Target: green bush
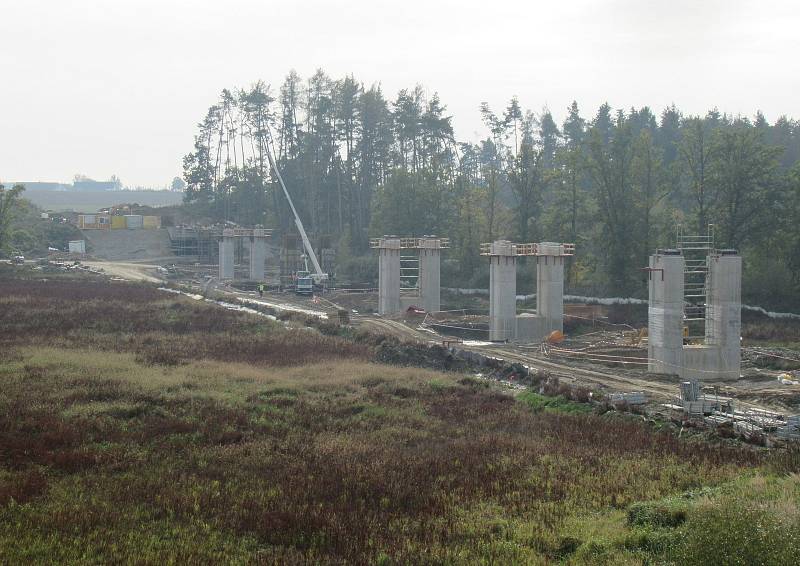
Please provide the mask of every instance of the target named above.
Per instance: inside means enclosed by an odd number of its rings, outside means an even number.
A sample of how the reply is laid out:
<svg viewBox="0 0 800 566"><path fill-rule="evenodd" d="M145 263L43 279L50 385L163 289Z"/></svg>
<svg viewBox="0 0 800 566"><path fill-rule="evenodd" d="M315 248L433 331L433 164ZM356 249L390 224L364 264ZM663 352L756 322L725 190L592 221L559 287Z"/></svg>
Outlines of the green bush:
<svg viewBox="0 0 800 566"><path fill-rule="evenodd" d="M715 564L738 565L760 564L767 565L787 565L800 563L800 524L796 516L786 516L761 508L738 504L732 501L723 501L706 506L696 508L690 515L673 558L676 563L688 565L702 565Z"/></svg>
<svg viewBox="0 0 800 566"><path fill-rule="evenodd" d="M625 539L623 545L626 549L635 551L637 550L646 552L653 555L662 556L668 553L674 546L676 541L679 537L679 531L672 529L660 529L645 528L633 530Z"/></svg>
<svg viewBox="0 0 800 566"><path fill-rule="evenodd" d="M573 414L590 413L593 409L588 405L567 400L562 396L550 397L538 394L531 391L527 391L518 396L517 399L528 406L535 411L559 412Z"/></svg>
<svg viewBox="0 0 800 566"><path fill-rule="evenodd" d="M628 510L628 525L635 526L670 527L676 527L682 524L686 521L686 509L679 507L672 507L660 502L644 502L631 505Z"/></svg>

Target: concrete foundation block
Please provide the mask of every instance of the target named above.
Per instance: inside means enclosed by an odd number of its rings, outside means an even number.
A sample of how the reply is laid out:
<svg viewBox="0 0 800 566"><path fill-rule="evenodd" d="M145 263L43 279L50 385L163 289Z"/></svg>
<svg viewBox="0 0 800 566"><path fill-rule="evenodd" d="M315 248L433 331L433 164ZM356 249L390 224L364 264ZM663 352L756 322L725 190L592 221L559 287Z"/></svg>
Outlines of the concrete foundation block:
<svg viewBox="0 0 800 566"><path fill-rule="evenodd" d="M516 316L516 329L515 340L519 342L542 342L551 332L549 320L536 314L528 313L524 313Z"/></svg>

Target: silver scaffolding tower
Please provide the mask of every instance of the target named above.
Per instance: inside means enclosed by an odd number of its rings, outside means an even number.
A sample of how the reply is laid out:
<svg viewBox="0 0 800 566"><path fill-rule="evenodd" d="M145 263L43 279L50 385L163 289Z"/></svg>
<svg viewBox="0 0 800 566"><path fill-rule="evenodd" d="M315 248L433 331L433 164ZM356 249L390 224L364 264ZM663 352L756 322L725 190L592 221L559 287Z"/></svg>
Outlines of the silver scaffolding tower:
<svg viewBox="0 0 800 566"><path fill-rule="evenodd" d="M420 290L419 280L420 272L420 261L418 255L400 255L400 286L401 296L405 296L418 297Z"/></svg>
<svg viewBox="0 0 800 566"><path fill-rule="evenodd" d="M688 329L688 339L707 339L706 328L707 300L709 284L709 277L708 256L714 252L714 225L709 223L706 235L694 235L686 234L682 225L677 226L677 247L681 252L684 258L684 321Z"/></svg>

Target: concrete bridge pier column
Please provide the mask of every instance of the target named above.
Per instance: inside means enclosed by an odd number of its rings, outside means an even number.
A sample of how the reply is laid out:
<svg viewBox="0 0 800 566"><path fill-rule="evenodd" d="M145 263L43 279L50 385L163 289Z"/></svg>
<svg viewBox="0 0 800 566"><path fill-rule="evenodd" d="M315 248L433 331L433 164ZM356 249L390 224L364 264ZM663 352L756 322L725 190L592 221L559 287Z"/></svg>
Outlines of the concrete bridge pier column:
<svg viewBox="0 0 800 566"><path fill-rule="evenodd" d="M440 290L441 286L440 279L440 267L441 253L438 239L423 239L420 241L419 256L419 285L421 302L420 306L429 312L437 312L441 310Z"/></svg>
<svg viewBox="0 0 800 566"><path fill-rule="evenodd" d="M679 250L666 250L651 256L649 264L648 351L648 371L656 373L679 374L683 373L683 313L684 291L684 258Z"/></svg>
<svg viewBox="0 0 800 566"><path fill-rule="evenodd" d="M235 247L235 237L231 234L225 234L229 230L225 230L222 237L219 242L219 279L226 280L234 279L235 275L234 267Z"/></svg>
<svg viewBox="0 0 800 566"><path fill-rule="evenodd" d="M561 252L562 245L544 242L538 245L540 255L536 258L537 262L537 314L544 319L544 329L547 334L556 330L563 331L564 304L563 300L564 290L564 267L565 257Z"/></svg>
<svg viewBox="0 0 800 566"><path fill-rule="evenodd" d="M398 313L401 309L400 298L400 257L401 243L399 238L384 238L380 240L379 253L379 275L378 298L378 312L382 315Z"/></svg>
<svg viewBox="0 0 800 566"><path fill-rule="evenodd" d="M490 341L513 340L516 336L516 265L517 259L513 251L513 244L508 241L502 240L491 243L489 256L490 266L490 322L489 337Z"/></svg>
<svg viewBox="0 0 800 566"><path fill-rule="evenodd" d="M266 242L266 237L254 233L249 241L250 253L250 280L263 281L265 276Z"/></svg>
<svg viewBox="0 0 800 566"><path fill-rule="evenodd" d="M707 292L706 331L705 341L707 345L714 346L719 349L717 358L719 367L712 369L718 371L718 377L724 379L738 379L741 371L741 291L742 259L735 250L722 250L717 254L709 255L707 259L709 272L709 282Z"/></svg>

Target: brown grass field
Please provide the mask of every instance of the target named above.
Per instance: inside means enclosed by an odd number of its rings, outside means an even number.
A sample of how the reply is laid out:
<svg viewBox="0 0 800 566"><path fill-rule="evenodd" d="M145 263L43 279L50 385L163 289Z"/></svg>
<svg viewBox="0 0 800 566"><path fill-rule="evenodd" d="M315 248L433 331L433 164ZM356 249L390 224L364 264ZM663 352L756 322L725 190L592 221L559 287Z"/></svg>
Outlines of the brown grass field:
<svg viewBox="0 0 800 566"><path fill-rule="evenodd" d="M570 401L551 403L532 392L515 396L465 375L375 364L368 346L169 295L146 286L98 281L24 281L0 274L0 563L483 564L797 563L800 556L800 484L795 453L772 454L736 444L715 444L677 438L634 416L600 412Z"/></svg>

